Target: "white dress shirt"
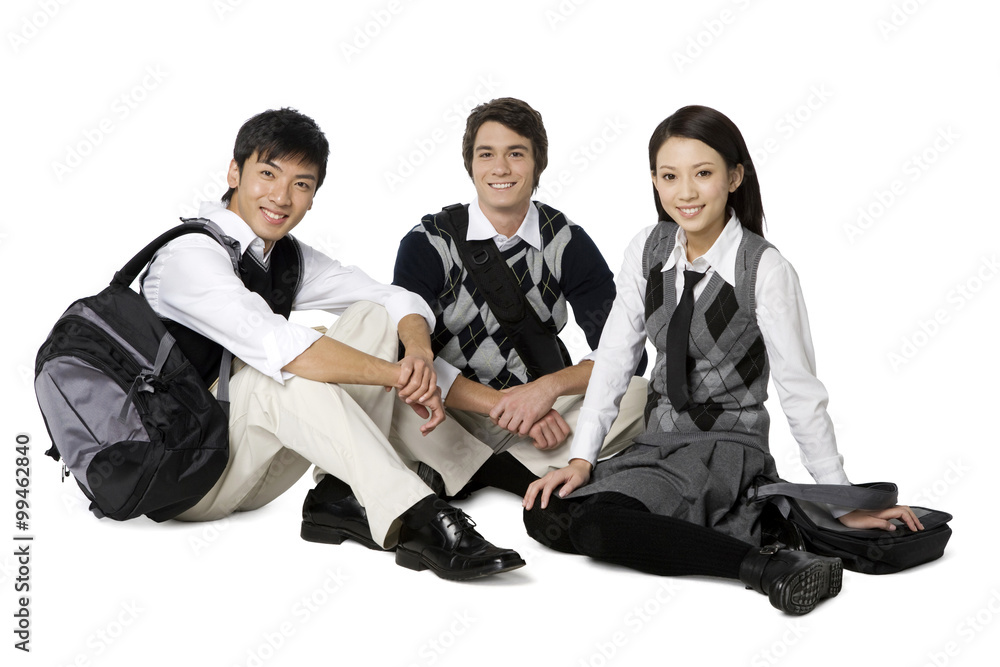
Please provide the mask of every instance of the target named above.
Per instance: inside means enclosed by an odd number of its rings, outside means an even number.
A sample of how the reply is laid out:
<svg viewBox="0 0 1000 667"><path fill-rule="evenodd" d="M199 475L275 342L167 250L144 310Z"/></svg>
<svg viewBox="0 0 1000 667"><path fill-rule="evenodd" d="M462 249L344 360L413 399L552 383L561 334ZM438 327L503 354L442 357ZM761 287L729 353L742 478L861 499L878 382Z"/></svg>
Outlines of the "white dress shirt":
<svg viewBox="0 0 1000 667"><path fill-rule="evenodd" d="M499 249L503 251L515 245L519 240L523 240L536 250L541 250L541 240L539 224L539 214L537 206L531 203L525 216L514 235L507 237L498 233L493 225L482 211L477 198L471 202L469 209L469 222L466 239L471 241L493 239Z"/></svg>
<svg viewBox="0 0 1000 667"><path fill-rule="evenodd" d="M246 288L234 271L227 251L213 239L201 234L188 234L172 241L158 252L142 280L142 292L158 316L175 321L218 343L255 369L281 383L294 376L283 368L322 336L310 327L292 322L273 312L262 297ZM302 253L301 284L292 306L292 310L322 310L338 315L359 300L367 300L383 305L395 323L410 313L422 315L432 331L436 318L423 299L399 287L379 283L356 267L346 266L299 241ZM264 243L238 215L216 202L203 202L198 215L216 222L224 233L239 242L242 254L249 252L266 267L270 256L263 253Z"/></svg>
<svg viewBox="0 0 1000 667"><path fill-rule="evenodd" d="M838 452L832 421L826 409L828 397L825 387L816 376L814 354L806 310L797 275L790 263L773 248L767 248L761 256L755 288L757 322L764 339L773 380L793 436L800 449L802 462L817 483L848 484L842 457ZM595 463L603 440L617 414L618 406L646 342L644 299L647 279L642 270L642 258L645 242L655 225L651 225L636 235L627 248L622 268L617 277L617 297L604 329L590 381L573 440L571 457ZM665 260L663 272L677 267L676 296L678 302L683 291L683 270L706 271L708 279L715 272L730 285L735 285L735 260L744 229L733 215L716 241L706 254L690 263L686 257L686 237L683 229L678 229L674 251ZM696 301L709 283L707 279L699 282L694 291Z"/></svg>

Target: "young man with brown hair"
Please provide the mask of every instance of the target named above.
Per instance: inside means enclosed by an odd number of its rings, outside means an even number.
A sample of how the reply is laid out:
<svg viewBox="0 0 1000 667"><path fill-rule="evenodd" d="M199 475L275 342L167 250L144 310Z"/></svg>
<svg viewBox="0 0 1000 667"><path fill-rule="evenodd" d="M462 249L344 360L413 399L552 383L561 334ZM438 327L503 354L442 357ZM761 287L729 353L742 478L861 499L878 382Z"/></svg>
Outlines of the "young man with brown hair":
<svg viewBox="0 0 1000 667"><path fill-rule="evenodd" d="M449 420L422 444L422 476L444 495L463 495L484 486L494 486L522 496L531 480L568 463L569 444L593 365L589 357L577 363L553 363L555 357L569 357L555 335L567 324L569 307L594 350L616 293L612 272L589 236L557 210L530 199L547 164L548 139L539 113L521 100L504 97L476 107L468 117L462 155L478 196L470 205L427 216L402 239L397 255L393 283L421 296L437 316L431 337L439 386L444 394ZM505 301L521 300L538 315L539 333L531 339L545 339L543 351L500 323L476 278L467 270L461 243L474 244L478 262L506 271L505 262L513 276L497 290ZM332 503L307 499L303 529L338 538L366 539L363 522L344 504ZM622 402L621 412L604 443L603 457L621 450L641 431L646 382L637 376ZM467 232L459 232L445 219L467 218ZM436 462L429 459L435 447L442 451ZM349 498L350 488L340 487L340 493ZM454 480L470 480L456 489ZM494 244L498 256L483 243Z"/></svg>

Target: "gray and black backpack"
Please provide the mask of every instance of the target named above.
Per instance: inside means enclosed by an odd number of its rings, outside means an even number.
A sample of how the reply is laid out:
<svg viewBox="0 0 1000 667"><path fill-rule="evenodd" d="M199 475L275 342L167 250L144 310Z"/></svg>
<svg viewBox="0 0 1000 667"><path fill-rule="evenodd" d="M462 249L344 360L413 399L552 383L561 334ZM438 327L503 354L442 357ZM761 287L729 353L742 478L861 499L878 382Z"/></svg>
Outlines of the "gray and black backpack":
<svg viewBox="0 0 1000 667"><path fill-rule="evenodd" d="M128 262L101 293L74 302L59 318L36 356L34 391L53 445L47 453L58 461L62 457L66 476L71 472L91 503L90 510L99 517L124 520L144 515L155 521L165 521L194 506L220 477L228 461L228 384L231 353L223 353L217 397L212 396L199 374L144 297L131 289L131 284L161 246L183 234L202 233L213 237L228 250L235 270L239 274L239 244L206 219L190 219L159 236Z"/></svg>

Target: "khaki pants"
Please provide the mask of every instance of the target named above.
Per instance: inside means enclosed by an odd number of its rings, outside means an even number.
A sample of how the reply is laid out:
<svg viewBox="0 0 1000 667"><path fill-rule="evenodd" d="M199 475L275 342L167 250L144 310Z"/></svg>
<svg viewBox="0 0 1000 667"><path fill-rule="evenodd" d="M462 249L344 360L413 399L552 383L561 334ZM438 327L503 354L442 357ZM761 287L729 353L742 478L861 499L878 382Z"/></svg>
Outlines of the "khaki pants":
<svg viewBox="0 0 1000 667"><path fill-rule="evenodd" d="M294 377L282 385L246 365L231 379L230 458L222 477L195 507L176 517L184 521L206 521L262 507L291 487L313 463L317 478L327 471L349 484L366 511L374 539L388 548L396 543L400 515L433 491L416 475L417 462L423 462L441 473L448 494L457 493L497 448L505 447L537 476L568 463L569 441L549 452L537 451L530 442L493 425L487 416L451 411L447 420L425 437L418 431L423 420L392 393L376 386L330 384ZM355 348L387 360L396 360L398 345L397 333L384 308L368 302L357 302L340 317L326 334ZM602 457L624 448L642 429L642 411L645 399L645 380L635 379L622 402L621 413L605 443ZM560 397L555 406L573 427L583 396Z"/></svg>
<svg viewBox="0 0 1000 667"><path fill-rule="evenodd" d="M422 420L393 393L376 386L330 384L294 377L282 385L246 365L231 379L230 458L224 473L207 495L194 507L176 518L186 521L206 521L262 507L291 487L312 464L349 483L367 513L374 540L388 547L395 543L401 514L433 491L414 473L419 459L441 471L448 492L457 492L492 453L491 449L448 420L425 438L418 432ZM385 360L396 360L398 336L384 308L361 301L345 311L326 335Z"/></svg>
<svg viewBox="0 0 1000 667"><path fill-rule="evenodd" d="M560 396L552 406L564 418L571 430L570 436L555 449L542 451L535 448L530 438L523 438L493 424L488 416L462 411L447 411L449 418L459 423L471 434L497 451L507 451L534 474L540 477L551 471L568 465L573 435L585 395ZM604 458L614 455L629 445L644 430L643 413L646 400L647 381L643 378L633 377L620 405L619 414L605 439L599 457Z"/></svg>

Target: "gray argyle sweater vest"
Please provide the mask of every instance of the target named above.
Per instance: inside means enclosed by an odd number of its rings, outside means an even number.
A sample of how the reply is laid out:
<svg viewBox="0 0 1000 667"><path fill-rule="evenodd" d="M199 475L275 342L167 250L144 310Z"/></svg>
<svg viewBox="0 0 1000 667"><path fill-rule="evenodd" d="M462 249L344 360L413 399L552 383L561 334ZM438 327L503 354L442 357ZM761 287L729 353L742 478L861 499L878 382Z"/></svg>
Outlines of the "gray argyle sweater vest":
<svg viewBox="0 0 1000 667"><path fill-rule="evenodd" d="M432 222L424 225L423 231L441 258L446 279L446 290L439 297L435 310L437 324L432 336L436 347L440 345L439 355L462 372L465 376L499 389L522 384L528 381L528 373L511 341L505 335L467 271L450 235ZM555 333L560 332L567 322L567 301L560 288L563 252L572 237L571 224L562 213L544 204L535 203L538 209L542 250L536 250L524 241L501 253L517 278L529 304L535 309L541 321Z"/></svg>
<svg viewBox="0 0 1000 667"><path fill-rule="evenodd" d="M645 305L647 335L658 351L651 377L646 413L646 432L638 440L656 440L655 434L717 432L731 432L741 441L751 440L766 451L769 417L765 407L769 367L764 341L756 320L754 291L758 265L763 251L772 246L760 236L745 229L738 250L734 287L715 272L695 304L690 331L687 369L689 393L694 407L684 412L676 412L667 397L665 348L668 324L676 306L675 288L676 268L663 272L664 259L673 251L678 227L674 222L660 222L647 239L643 256L643 271L647 278Z"/></svg>

